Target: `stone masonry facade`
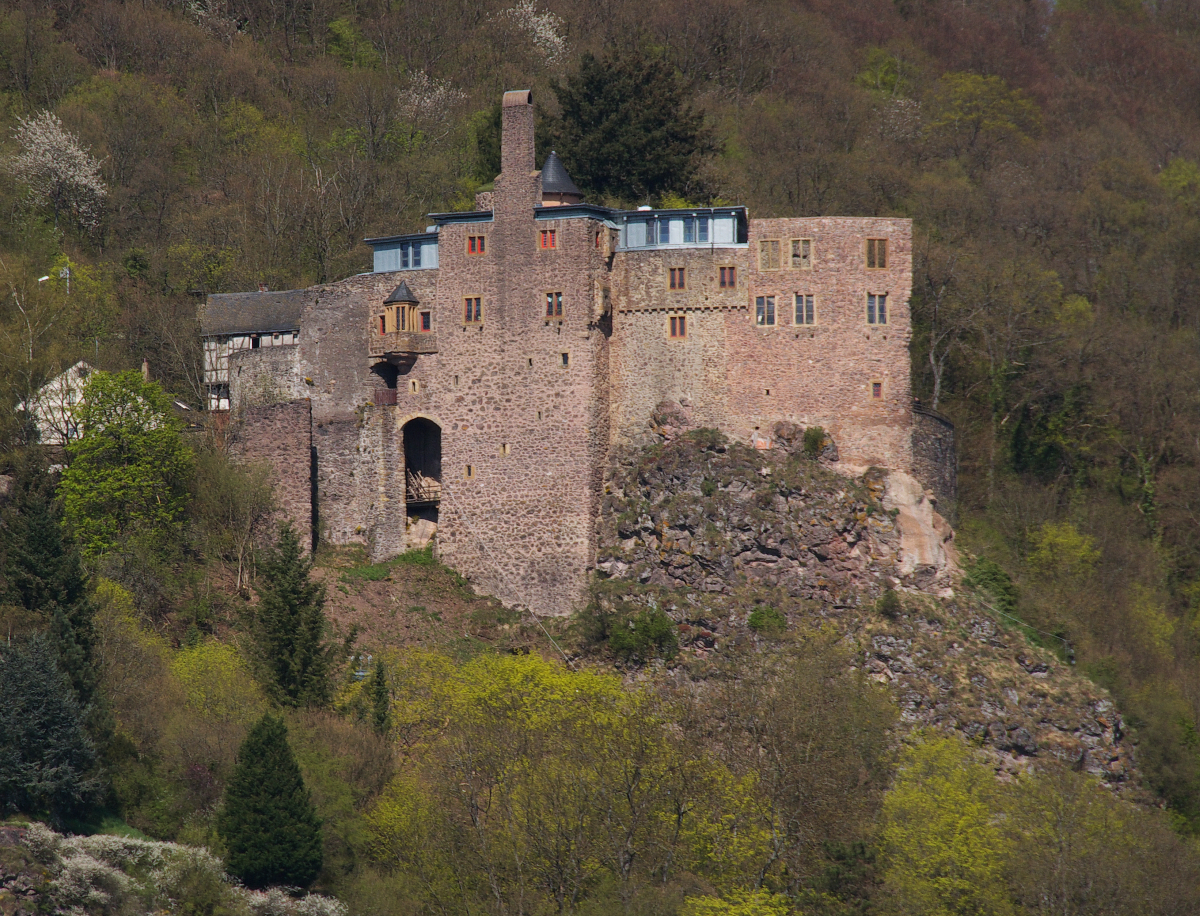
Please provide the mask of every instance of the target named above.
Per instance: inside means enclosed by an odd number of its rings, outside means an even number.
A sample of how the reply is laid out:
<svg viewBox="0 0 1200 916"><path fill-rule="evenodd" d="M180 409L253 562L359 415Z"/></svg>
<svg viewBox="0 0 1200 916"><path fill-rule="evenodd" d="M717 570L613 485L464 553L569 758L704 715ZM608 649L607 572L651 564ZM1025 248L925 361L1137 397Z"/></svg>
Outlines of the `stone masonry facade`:
<svg viewBox="0 0 1200 916"><path fill-rule="evenodd" d="M274 461L287 515L303 520L303 492L312 492L314 532L331 543L363 543L376 560L406 549L415 520L435 521L437 554L483 591L540 614L566 614L581 604L597 550L597 521L612 450L640 442L658 405L677 403L692 425L718 427L735 438L768 448L778 420L827 429L845 465L887 467L911 472L949 501L953 477L935 464L953 457L952 429L941 426L936 447L916 445L909 375L911 223L901 219L749 219L741 207L686 211L615 211L589 205L559 184L553 206L534 159L532 97L524 90L503 97L502 172L471 213L435 214L433 232L372 241L377 271L306 290L295 346L240 350L228 359L230 400L242 454Z"/></svg>

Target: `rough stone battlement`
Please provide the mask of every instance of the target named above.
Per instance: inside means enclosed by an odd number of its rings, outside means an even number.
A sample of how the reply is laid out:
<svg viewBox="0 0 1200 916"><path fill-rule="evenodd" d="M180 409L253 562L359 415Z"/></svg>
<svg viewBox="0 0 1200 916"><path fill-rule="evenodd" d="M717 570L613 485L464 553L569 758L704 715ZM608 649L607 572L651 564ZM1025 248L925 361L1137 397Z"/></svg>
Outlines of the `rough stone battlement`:
<svg viewBox="0 0 1200 916"><path fill-rule="evenodd" d="M854 467L882 466L913 474L946 501L953 498L953 428L913 410L909 378L911 222L887 218L752 219L742 207L620 211L585 203L556 155L536 171L532 94L525 90L504 94L501 174L473 212L433 214L433 231L368 240L375 252L375 271L305 291L294 335L283 329L283 348L223 342L226 324L248 341L253 331L235 321L204 328L207 348L224 360L213 379L234 409L253 406L239 429L241 438L278 437L298 425L288 403L306 397L311 404L311 428L294 434L311 440L310 479L299 481L301 447L246 448L247 453L293 455L277 469L290 503L311 483L321 536L335 542L364 542L375 557L387 556L436 532L438 554L484 590L540 613L567 613L581 601L596 555L596 522L611 450L646 436L651 413L663 402L678 403L692 425L714 427L765 448L778 421L825 428L836 442L841 463ZM288 424L265 425L272 397L290 418Z"/></svg>

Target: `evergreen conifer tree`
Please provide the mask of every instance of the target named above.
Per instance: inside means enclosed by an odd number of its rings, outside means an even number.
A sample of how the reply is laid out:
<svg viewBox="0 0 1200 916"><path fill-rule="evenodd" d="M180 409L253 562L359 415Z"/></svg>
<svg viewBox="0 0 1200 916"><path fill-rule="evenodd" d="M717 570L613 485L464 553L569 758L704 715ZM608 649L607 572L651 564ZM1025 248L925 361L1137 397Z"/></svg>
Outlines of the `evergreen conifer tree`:
<svg viewBox="0 0 1200 916"><path fill-rule="evenodd" d="M54 816L78 812L96 799L100 787L94 773L96 760L93 745L82 725L83 714L68 679L59 668L58 651L43 634L37 634L12 646L0 647L0 811L17 810L33 813L47 811Z"/></svg>
<svg viewBox="0 0 1200 916"><path fill-rule="evenodd" d="M328 700L331 688L330 673L335 646L326 640L328 625L323 611L324 587L310 581L312 560L303 556L297 535L289 524L281 528L278 543L261 564L261 583L256 589L260 599L253 624L253 651L269 691L279 702L289 705L320 705Z"/></svg>
<svg viewBox="0 0 1200 916"><path fill-rule="evenodd" d="M390 727L390 693L385 669L382 660L376 660L372 672L369 689L372 705L372 724L376 732L381 735L386 734Z"/></svg>
<svg viewBox="0 0 1200 916"><path fill-rule="evenodd" d="M12 497L0 516L0 603L22 607L43 620L50 632L63 672L68 676L81 708L93 703L96 683L93 655L93 609L87 590L86 578L79 550L64 530L62 509L55 497L53 482L39 454L32 451L18 457Z"/></svg>
<svg viewBox="0 0 1200 916"><path fill-rule="evenodd" d="M256 888L280 884L307 888L320 872L323 860L321 824L288 743L286 726L281 718L267 714L251 729L239 750L235 769L226 789L224 807L218 819L218 830L228 850L227 869L247 885Z"/></svg>
<svg viewBox="0 0 1200 916"><path fill-rule="evenodd" d="M717 149L710 132L704 125L703 114L692 109L685 84L667 60L635 50L620 53L612 49L601 59L589 53L583 54L578 72L554 88L562 112L553 131L558 150L573 178L586 193L608 199L640 204L667 193L694 194L696 178L701 163Z"/></svg>

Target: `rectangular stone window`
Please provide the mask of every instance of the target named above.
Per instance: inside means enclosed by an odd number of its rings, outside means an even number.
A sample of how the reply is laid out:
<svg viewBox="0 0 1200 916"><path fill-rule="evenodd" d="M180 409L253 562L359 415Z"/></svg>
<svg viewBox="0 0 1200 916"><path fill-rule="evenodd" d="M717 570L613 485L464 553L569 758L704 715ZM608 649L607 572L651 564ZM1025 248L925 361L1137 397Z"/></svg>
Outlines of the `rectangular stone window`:
<svg viewBox="0 0 1200 916"><path fill-rule="evenodd" d="M561 355L561 364L563 368L569 368L569 353L563 352Z"/></svg>
<svg viewBox="0 0 1200 916"><path fill-rule="evenodd" d="M421 332L430 332L432 329L432 316L431 312L426 310L419 313L420 319L420 326L419 328Z"/></svg>
<svg viewBox="0 0 1200 916"><path fill-rule="evenodd" d="M464 323L468 323L473 324L482 322L482 309L480 297L468 297L464 299Z"/></svg>
<svg viewBox="0 0 1200 916"><path fill-rule="evenodd" d="M867 323L870 325L883 325L887 324L887 293L883 294L868 294L867 301Z"/></svg>
<svg viewBox="0 0 1200 916"><path fill-rule="evenodd" d="M669 268L669 288L672 290L682 290L686 289L686 267Z"/></svg>
<svg viewBox="0 0 1200 916"><path fill-rule="evenodd" d="M687 320L686 316L671 316L669 319L669 336L673 339L681 339L687 337Z"/></svg>
<svg viewBox="0 0 1200 916"><path fill-rule="evenodd" d="M888 253L888 240L867 238L866 243L866 268L871 269L887 269Z"/></svg>
<svg viewBox="0 0 1200 916"><path fill-rule="evenodd" d="M464 474L465 478L470 479L474 478L475 474L474 467L469 464L465 466L465 472Z"/></svg>
<svg viewBox="0 0 1200 916"><path fill-rule="evenodd" d="M563 295L561 291L551 291L546 293L546 319L563 318Z"/></svg>
<svg viewBox="0 0 1200 916"><path fill-rule="evenodd" d="M556 249L556 230L552 229L540 230L540 245L541 249Z"/></svg>
<svg viewBox="0 0 1200 916"><path fill-rule="evenodd" d="M796 293L795 296L795 302L794 323L797 325L811 325L815 324L814 295Z"/></svg>
<svg viewBox="0 0 1200 916"><path fill-rule="evenodd" d="M468 237L467 242L467 250L469 255L480 255L485 253L486 237L481 235L477 236L473 235Z"/></svg>
<svg viewBox="0 0 1200 916"><path fill-rule="evenodd" d="M734 289L737 285L736 267L732 266L719 268L719 285L721 289Z"/></svg>
<svg viewBox="0 0 1200 916"><path fill-rule="evenodd" d="M759 265L761 270L775 270L780 269L780 240L763 240L759 242Z"/></svg>
<svg viewBox="0 0 1200 916"><path fill-rule="evenodd" d="M386 334L386 315L378 315L379 326L379 330L380 334Z"/></svg>
<svg viewBox="0 0 1200 916"><path fill-rule="evenodd" d="M883 383L880 381L873 381L871 384L872 399L882 399L883 391Z"/></svg>
<svg viewBox="0 0 1200 916"><path fill-rule="evenodd" d="M792 268L806 269L812 269L812 239L793 239L791 245L792 249L791 254L791 264Z"/></svg>
<svg viewBox="0 0 1200 916"><path fill-rule="evenodd" d="M776 325L775 296L760 296L756 298L756 324L759 326L772 326Z"/></svg>

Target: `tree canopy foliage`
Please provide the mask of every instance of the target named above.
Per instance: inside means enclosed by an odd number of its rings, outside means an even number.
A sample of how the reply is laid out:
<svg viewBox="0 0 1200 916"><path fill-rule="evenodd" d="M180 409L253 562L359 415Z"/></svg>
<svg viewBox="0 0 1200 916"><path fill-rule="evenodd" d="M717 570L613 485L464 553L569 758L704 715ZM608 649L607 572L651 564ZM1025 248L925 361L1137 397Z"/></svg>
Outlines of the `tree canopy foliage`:
<svg viewBox="0 0 1200 916"><path fill-rule="evenodd" d="M63 473L60 490L66 515L87 556L95 558L117 545L122 540L140 534L162 537L178 536L185 522L193 455L181 436L182 424L174 415L171 399L156 383L144 381L139 372L130 371L114 374L96 372L88 378L77 413L81 434L67 445L70 463Z"/></svg>

